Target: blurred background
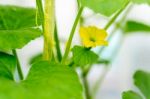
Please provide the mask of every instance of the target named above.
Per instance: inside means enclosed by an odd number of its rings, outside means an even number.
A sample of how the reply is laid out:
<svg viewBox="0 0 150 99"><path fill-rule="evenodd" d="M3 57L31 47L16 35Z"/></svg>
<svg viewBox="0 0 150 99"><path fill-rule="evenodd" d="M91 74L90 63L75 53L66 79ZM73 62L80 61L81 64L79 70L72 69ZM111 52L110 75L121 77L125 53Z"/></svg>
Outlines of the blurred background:
<svg viewBox="0 0 150 99"><path fill-rule="evenodd" d="M118 29L114 32L116 32L114 36L111 40L108 47L107 46L105 50L100 56L104 59L111 60L111 63L108 69L106 66L100 65L94 65L89 75L88 76L90 87L94 86L93 85L100 76L104 75L105 78L104 78L99 87L99 90L96 96L96 99L121 99L121 93L126 90L133 89L137 90L136 89L134 85L133 86L132 76L135 71L141 69L146 71L150 70L150 34L147 32L141 32L129 33L124 36L124 31L120 30L122 29ZM64 45L68 37L77 12L77 7L76 0L56 0L56 13L58 29L59 33L59 37L62 42L62 44L63 46ZM30 43L22 49L18 51L19 57L24 61L21 61L22 67L25 75L27 75L27 73L29 69L28 62L31 58L31 56L35 55L41 52L43 47L43 41L41 37ZM147 4L143 4L141 5L133 5L126 17L123 21L128 20L133 20L150 26L150 8ZM110 18L106 17L102 15L96 14L90 10L86 8L83 14L84 22L84 26L93 25L103 28L106 24ZM35 7L35 0L0 0L0 4L5 5L18 5L28 7ZM73 41L73 44L80 44L80 39L78 35L78 31L76 31L76 33L75 37ZM107 32L111 34L114 27L113 25ZM98 48L96 48L95 51L98 51ZM62 46L62 50L64 47Z"/></svg>

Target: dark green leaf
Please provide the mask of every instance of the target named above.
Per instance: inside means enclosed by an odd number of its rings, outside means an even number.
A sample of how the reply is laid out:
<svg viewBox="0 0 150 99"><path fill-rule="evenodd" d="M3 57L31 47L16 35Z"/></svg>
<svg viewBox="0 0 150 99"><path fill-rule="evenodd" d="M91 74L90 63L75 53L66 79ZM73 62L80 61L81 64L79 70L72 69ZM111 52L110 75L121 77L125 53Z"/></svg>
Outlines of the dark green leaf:
<svg viewBox="0 0 150 99"><path fill-rule="evenodd" d="M91 51L89 51L91 50L80 46L76 46L72 49L73 55L73 59L75 63L76 64L82 66L90 64L97 62L98 58L98 55Z"/></svg>
<svg viewBox="0 0 150 99"><path fill-rule="evenodd" d="M82 87L80 83L77 75L75 71L70 68L69 67L53 63L45 62L40 62L36 63L32 66L30 71L28 75L26 80L21 82L22 83L17 84L14 82L8 81L1 79L0 80L0 99L83 99L82 91Z"/></svg>
<svg viewBox="0 0 150 99"><path fill-rule="evenodd" d="M125 31L128 32L138 32L139 31L150 32L150 26L146 25L145 24L133 21L128 21L126 24L126 26Z"/></svg>
<svg viewBox="0 0 150 99"><path fill-rule="evenodd" d="M13 75L15 71L16 65L16 58L14 56L10 55L0 52L0 77L8 78L9 79L13 80Z"/></svg>
<svg viewBox="0 0 150 99"><path fill-rule="evenodd" d="M123 7L127 0L118 0L112 1L114 0L81 0L82 5L92 9L93 10L98 13L105 14L103 15L109 16L116 12L118 10Z"/></svg>
<svg viewBox="0 0 150 99"><path fill-rule="evenodd" d="M123 95L122 99L142 99L142 97L136 93L132 91L126 91L128 92L124 92Z"/></svg>

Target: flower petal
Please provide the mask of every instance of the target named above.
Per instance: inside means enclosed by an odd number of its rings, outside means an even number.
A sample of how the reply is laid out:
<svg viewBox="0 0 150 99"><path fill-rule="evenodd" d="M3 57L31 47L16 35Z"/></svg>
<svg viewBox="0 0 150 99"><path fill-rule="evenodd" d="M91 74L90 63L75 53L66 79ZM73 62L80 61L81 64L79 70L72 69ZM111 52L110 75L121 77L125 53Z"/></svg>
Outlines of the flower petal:
<svg viewBox="0 0 150 99"><path fill-rule="evenodd" d="M105 41L106 36L107 38L107 33L104 29L100 29L94 26L90 26L88 27L81 27L80 30L80 36L82 40L84 46L87 47L94 47L104 45L108 45L108 43L109 42ZM94 40L91 40L92 39Z"/></svg>

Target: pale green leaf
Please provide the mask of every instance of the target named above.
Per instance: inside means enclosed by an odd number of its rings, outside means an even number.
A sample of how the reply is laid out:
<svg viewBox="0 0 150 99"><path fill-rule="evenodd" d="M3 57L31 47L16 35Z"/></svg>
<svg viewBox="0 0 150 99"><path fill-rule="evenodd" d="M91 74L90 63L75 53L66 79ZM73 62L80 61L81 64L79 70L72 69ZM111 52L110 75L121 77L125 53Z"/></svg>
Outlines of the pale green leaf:
<svg viewBox="0 0 150 99"><path fill-rule="evenodd" d="M150 3L150 0L131 0L135 3L139 3L137 4L146 3Z"/></svg>
<svg viewBox="0 0 150 99"><path fill-rule="evenodd" d="M13 30L0 30L0 50L6 50L19 49L23 47L25 45L30 41L40 36L41 36L41 30L37 29L29 28L25 29L21 29Z"/></svg>
<svg viewBox="0 0 150 99"><path fill-rule="evenodd" d="M105 14L103 15L109 16L113 14L117 11L124 6L127 0L81 0L82 7L83 6L85 6L89 8L98 13Z"/></svg>

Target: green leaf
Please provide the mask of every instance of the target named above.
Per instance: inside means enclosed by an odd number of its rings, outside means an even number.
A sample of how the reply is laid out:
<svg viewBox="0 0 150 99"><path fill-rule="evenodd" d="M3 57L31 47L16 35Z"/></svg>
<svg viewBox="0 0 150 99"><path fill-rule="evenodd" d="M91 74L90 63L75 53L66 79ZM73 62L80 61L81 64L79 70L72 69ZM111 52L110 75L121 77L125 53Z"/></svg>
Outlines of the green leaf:
<svg viewBox="0 0 150 99"><path fill-rule="evenodd" d="M82 7L83 6L85 6L89 8L98 13L105 14L103 15L109 16L113 14L121 8L123 7L127 0L114 0L116 1L110 0L81 0Z"/></svg>
<svg viewBox="0 0 150 99"><path fill-rule="evenodd" d="M142 92L143 96L145 96L145 99L150 99L150 93L149 95L150 89L150 73L149 73L142 71L137 71L134 75L133 79L134 77L134 84L138 87L141 92ZM123 99L142 99L141 96L134 92L130 91L123 93Z"/></svg>
<svg viewBox="0 0 150 99"><path fill-rule="evenodd" d="M12 79L13 81L13 75L15 71L16 65L16 58L14 56L10 55L0 52L0 77L9 78L7 79Z"/></svg>
<svg viewBox="0 0 150 99"><path fill-rule="evenodd" d="M126 26L125 31L129 33L130 32L138 32L139 31L150 32L150 26L146 25L145 24L133 21L129 21L127 22L125 28Z"/></svg>
<svg viewBox="0 0 150 99"><path fill-rule="evenodd" d="M40 99L83 99L82 94L82 88L79 82L79 80L75 71L72 69L66 66L61 65L52 63L44 62L38 63L33 65L33 66L30 71L29 76L28 76L26 81L24 82L28 84L24 84L29 87L27 88L31 88L34 87L33 91L40 90L37 92L42 93L42 94ZM31 81L33 82L31 83L27 83ZM42 92L40 91L43 90ZM70 89L71 87L71 91Z"/></svg>
<svg viewBox="0 0 150 99"><path fill-rule="evenodd" d="M0 50L6 51L7 50L17 49L21 48L27 44L29 42L34 39L38 37L42 34L40 29L34 28L32 28L36 26L35 17L35 9L31 8L27 8L12 6L0 6Z"/></svg>
<svg viewBox="0 0 150 99"><path fill-rule="evenodd" d="M126 91L128 92L124 92L123 95L122 99L142 99L142 97L138 94L132 91Z"/></svg>
<svg viewBox="0 0 150 99"><path fill-rule="evenodd" d="M139 3L137 4L146 3L150 3L150 0L131 0L135 3Z"/></svg>
<svg viewBox="0 0 150 99"><path fill-rule="evenodd" d="M73 59L75 64L82 66L83 66L97 62L98 58L99 58L98 55L91 51L90 50L90 49L79 46L75 46L72 50L73 54Z"/></svg>
<svg viewBox="0 0 150 99"><path fill-rule="evenodd" d="M38 99L40 98L36 98L31 95L34 93L30 93L27 89L28 88L23 87L21 84L13 82L12 80L4 79L5 78L0 78L0 99Z"/></svg>
<svg viewBox="0 0 150 99"><path fill-rule="evenodd" d="M150 93L149 95L150 89L150 73L145 72L141 71L137 71L134 76L134 82L136 86L137 86L144 95L146 98L146 99L150 99Z"/></svg>
<svg viewBox="0 0 150 99"><path fill-rule="evenodd" d="M46 62L42 61L44 62L40 62L33 64L29 73L26 79L26 80L23 81L19 83L17 83L2 79L0 79L0 99L83 99L82 91L83 93L82 87L80 83L77 75L75 71L69 67L58 64Z"/></svg>
<svg viewBox="0 0 150 99"><path fill-rule="evenodd" d="M0 50L6 50L19 49L21 48L25 45L30 41L40 36L41 36L41 30L37 29L29 28L25 29L11 30L0 30Z"/></svg>
<svg viewBox="0 0 150 99"><path fill-rule="evenodd" d="M0 6L0 30L5 30L5 29L9 30L16 29L14 30L22 28L35 27L36 25L36 10L33 8L28 8L13 6ZM40 22L38 24L40 25L41 24L40 20L37 20ZM37 18L39 19L39 17Z"/></svg>

